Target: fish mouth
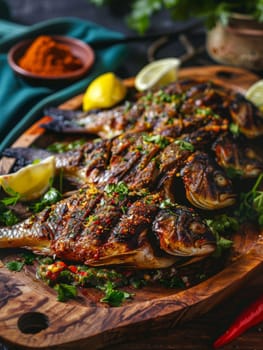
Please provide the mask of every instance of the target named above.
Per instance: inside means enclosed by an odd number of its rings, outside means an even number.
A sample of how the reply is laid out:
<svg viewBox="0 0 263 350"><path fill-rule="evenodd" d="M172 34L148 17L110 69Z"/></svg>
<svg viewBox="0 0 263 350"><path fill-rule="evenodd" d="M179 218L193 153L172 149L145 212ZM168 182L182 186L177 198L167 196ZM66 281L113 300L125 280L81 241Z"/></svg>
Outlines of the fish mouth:
<svg viewBox="0 0 263 350"><path fill-rule="evenodd" d="M197 255L209 255L215 251L216 247L216 243L214 242L208 242L204 244L197 250L196 256ZM199 252L201 254L198 254L198 250Z"/></svg>
<svg viewBox="0 0 263 350"><path fill-rule="evenodd" d="M198 208L206 210L214 210L224 208L230 206L231 206L235 203L236 199L236 195L234 194L221 194L219 195L217 200L211 200L208 198L198 197L196 196L192 193L188 193L188 199L192 204Z"/></svg>
<svg viewBox="0 0 263 350"><path fill-rule="evenodd" d="M178 249L174 249L172 252L170 249L169 254L170 254L183 257L187 257L204 256L208 255L214 252L216 247L216 246L215 242L207 242L197 247L193 246L189 247L185 247Z"/></svg>
<svg viewBox="0 0 263 350"><path fill-rule="evenodd" d="M236 200L236 195L234 194L222 194L220 195L219 196L219 202L220 202L222 206L221 208L225 206L230 206L234 204L235 204Z"/></svg>

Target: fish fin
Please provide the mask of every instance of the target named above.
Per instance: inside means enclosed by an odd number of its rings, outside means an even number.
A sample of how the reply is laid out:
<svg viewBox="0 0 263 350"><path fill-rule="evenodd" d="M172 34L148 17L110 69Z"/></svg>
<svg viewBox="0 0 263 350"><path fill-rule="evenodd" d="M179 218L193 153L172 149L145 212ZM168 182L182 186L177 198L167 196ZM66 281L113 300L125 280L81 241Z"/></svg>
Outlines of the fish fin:
<svg viewBox="0 0 263 350"><path fill-rule="evenodd" d="M152 247L145 241L141 247L135 250L107 257L102 257L97 260L86 260L85 264L93 266L120 265L126 265L134 267L141 269L156 268L163 268L168 267L175 263L178 258L174 256L156 256L153 251Z"/></svg>
<svg viewBox="0 0 263 350"><path fill-rule="evenodd" d="M51 242L47 237L40 233L36 228L27 226L28 221L25 222L17 224L11 227L2 227L0 230L0 248L24 248L41 252L45 253L50 250Z"/></svg>

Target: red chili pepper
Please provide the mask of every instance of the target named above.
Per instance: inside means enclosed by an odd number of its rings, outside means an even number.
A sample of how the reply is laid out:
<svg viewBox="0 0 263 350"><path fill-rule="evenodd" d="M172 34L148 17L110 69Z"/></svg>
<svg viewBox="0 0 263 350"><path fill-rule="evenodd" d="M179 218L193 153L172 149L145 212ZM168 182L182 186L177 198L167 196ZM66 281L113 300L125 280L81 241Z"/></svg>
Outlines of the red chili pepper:
<svg viewBox="0 0 263 350"><path fill-rule="evenodd" d="M263 321L263 294L258 299L249 305L234 321L230 326L227 331L223 334L215 341L213 345L214 349L216 349L228 343L233 340L245 331Z"/></svg>
<svg viewBox="0 0 263 350"><path fill-rule="evenodd" d="M78 270L77 266L73 265L69 265L68 268L71 272L76 273L77 273Z"/></svg>

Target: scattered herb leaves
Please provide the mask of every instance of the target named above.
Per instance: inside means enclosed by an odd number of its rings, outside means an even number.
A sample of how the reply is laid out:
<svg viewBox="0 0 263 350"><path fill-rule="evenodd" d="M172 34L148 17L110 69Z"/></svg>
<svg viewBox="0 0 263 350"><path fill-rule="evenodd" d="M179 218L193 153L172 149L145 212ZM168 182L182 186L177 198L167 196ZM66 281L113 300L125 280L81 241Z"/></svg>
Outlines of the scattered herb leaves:
<svg viewBox="0 0 263 350"><path fill-rule="evenodd" d="M144 135L143 138L144 141L148 143L153 143L159 146L161 148L159 149L164 149L170 143L168 139L165 137L161 135Z"/></svg>
<svg viewBox="0 0 263 350"><path fill-rule="evenodd" d="M69 300L69 299L73 299L76 298L78 291L77 293L77 288L76 286L63 283L59 283L54 286L54 288L57 292L57 300L61 302L65 302Z"/></svg>
<svg viewBox="0 0 263 350"><path fill-rule="evenodd" d="M48 206L49 206L55 203L61 199L62 197L61 192L56 189L57 188L51 187L43 196L40 201L36 202L31 205L31 209L36 213L39 212Z"/></svg>
<svg viewBox="0 0 263 350"><path fill-rule="evenodd" d="M115 289L112 283L108 281L103 289L105 293L105 296L99 301L107 303L111 306L116 307L120 306L126 299L128 299L132 298L132 294L121 290Z"/></svg>
<svg viewBox="0 0 263 350"><path fill-rule="evenodd" d="M194 152L194 147L192 143L191 145L191 143L184 140L176 140L174 143L179 146L180 150L185 150L189 151Z"/></svg>
<svg viewBox="0 0 263 350"><path fill-rule="evenodd" d="M129 189L127 185L122 181L121 181L116 184L107 184L105 188L105 192L109 195L118 194L120 200L124 199L129 193Z"/></svg>
<svg viewBox="0 0 263 350"><path fill-rule="evenodd" d="M24 266L25 263L22 261L10 261L5 264L5 265L10 271L14 271L18 272L21 271Z"/></svg>

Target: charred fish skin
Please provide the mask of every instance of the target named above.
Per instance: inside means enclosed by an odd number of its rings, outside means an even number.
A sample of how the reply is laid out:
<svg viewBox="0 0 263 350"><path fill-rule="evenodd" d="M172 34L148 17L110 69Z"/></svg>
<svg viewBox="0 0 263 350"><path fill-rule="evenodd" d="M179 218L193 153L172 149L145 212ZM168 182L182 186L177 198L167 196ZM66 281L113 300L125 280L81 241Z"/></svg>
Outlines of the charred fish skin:
<svg viewBox="0 0 263 350"><path fill-rule="evenodd" d="M44 149L29 148L21 147L10 147L12 148L7 148L2 151L0 155L0 156L4 157L13 158L15 159L15 163L13 167L12 168L12 172L13 172L17 171L23 167L31 164L36 160L41 160L46 158L52 155L50 152Z"/></svg>
<svg viewBox="0 0 263 350"><path fill-rule="evenodd" d="M215 210L227 207L233 205L236 200L236 196L233 191L232 181L228 178L224 172L212 159L207 153L196 151L187 160L186 164L181 171L181 175L183 179L187 198L191 204L200 209Z"/></svg>
<svg viewBox="0 0 263 350"><path fill-rule="evenodd" d="M230 113L231 117L234 122L239 128L242 133L249 139L257 138L263 136L263 115L261 111L254 105L249 101L245 99L245 97L238 93L233 100L230 107Z"/></svg>
<svg viewBox="0 0 263 350"><path fill-rule="evenodd" d="M127 131L136 133L144 131L175 138L179 136L183 133L190 132L208 123L215 118L224 119L231 119L230 109L230 104L234 97L232 93L212 83L194 81L181 81L174 83L167 87L154 91L147 92L139 98L127 108L127 104L108 110L100 111L96 113L88 113L84 116L80 112L76 112L76 119L73 118L74 113L70 114L65 110L65 117L63 120L63 112L58 112L54 109L48 110L45 114L53 116L53 120L42 127L59 132L72 132L83 133L95 134L103 138L111 138ZM63 122L65 126L63 129Z"/></svg>
<svg viewBox="0 0 263 350"><path fill-rule="evenodd" d="M26 220L20 223L16 224L11 227L0 227L0 248L26 248L34 251L41 254L46 255L52 255L50 243L53 237L49 229L45 229L44 223L47 213L45 209L39 216L37 223L35 223L35 218L33 217Z"/></svg>
<svg viewBox="0 0 263 350"><path fill-rule="evenodd" d="M203 151L203 157L191 156L199 148L207 148L206 141L211 139L210 130L210 125L207 132L206 128L176 140L162 136L142 133L138 134L124 134L112 140L102 140L93 145L86 145L78 152L82 154L77 156L79 161L73 162L67 154L59 154L60 162L66 168L62 171L67 177L78 181L79 185L90 184L102 189L108 184L123 181L127 184L130 191L137 191L144 190L151 191L155 188L164 188L169 199L178 200L172 196L174 183L178 176L182 176L185 185L186 195L191 204L199 208L214 210L228 205L232 205L234 201L230 181L225 177L225 182L229 186L220 186L216 183L216 179L221 179L225 176L218 166L215 172L215 165ZM217 176L208 173L208 169L213 169ZM185 150L185 143L193 148ZM191 144L186 140L191 140ZM60 163L57 159L56 164ZM65 160L64 164L61 159Z"/></svg>
<svg viewBox="0 0 263 350"><path fill-rule="evenodd" d="M263 157L262 150L260 153L259 149L248 143L242 138L235 138L228 133L223 133L225 134L220 135L212 145L212 149L215 153L217 163L227 172L231 173L232 176L238 177L243 179L254 178L258 176L263 172Z"/></svg>
<svg viewBox="0 0 263 350"><path fill-rule="evenodd" d="M171 242L170 246L175 248L173 254L169 254L159 246L163 253L157 255L153 246L154 236L151 230L152 224L159 212L161 204L164 199L164 192L158 192L142 197L135 195L121 195L117 192L108 193L91 187L81 190L76 194L53 205L36 216L32 217L13 227L0 229L0 248L22 247L30 249L39 254L56 256L62 259L84 263L93 266L120 265L132 265L138 268L161 268L170 266L175 263L182 254L177 253L178 244ZM187 248L184 252L184 256L200 255L200 250L190 249L191 242L186 238L182 240L183 230L180 234L181 243L187 241ZM178 239L176 234L169 239ZM196 241L192 240L192 244L196 245ZM178 210L177 215L181 215Z"/></svg>
<svg viewBox="0 0 263 350"><path fill-rule="evenodd" d="M62 133L93 134L107 139L117 136L125 129L126 130L134 124L134 120L141 111L137 106L131 112L127 113L127 106L123 105L124 106L119 106L109 110L97 110L88 112L63 110L52 107L45 110L44 114L53 118L50 122L40 125L46 129L58 133Z"/></svg>
<svg viewBox="0 0 263 350"><path fill-rule="evenodd" d="M200 216L191 209L184 206L175 205L168 209L164 209L160 210L155 219L152 226L152 230L157 237L161 248L168 254L183 256L205 256L210 254L215 250L216 242L215 237L205 222Z"/></svg>

